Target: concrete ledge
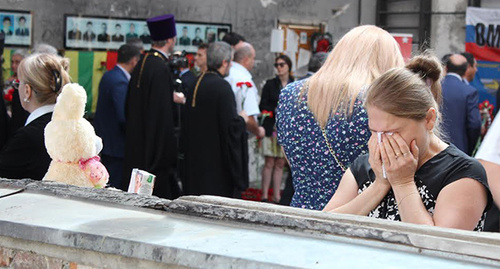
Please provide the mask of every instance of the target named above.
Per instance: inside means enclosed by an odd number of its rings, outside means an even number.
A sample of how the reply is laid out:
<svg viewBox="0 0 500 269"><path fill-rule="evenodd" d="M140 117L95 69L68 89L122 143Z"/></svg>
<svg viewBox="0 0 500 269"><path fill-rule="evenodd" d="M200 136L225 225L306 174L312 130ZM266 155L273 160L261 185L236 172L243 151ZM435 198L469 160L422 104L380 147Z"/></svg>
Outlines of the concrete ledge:
<svg viewBox="0 0 500 269"><path fill-rule="evenodd" d="M282 206L265 203L252 202L213 196L184 196L167 204L167 210L181 214L185 214L198 217L270 226L306 233L322 238L332 235L343 236L351 238L368 239L412 247L419 253L426 253L442 257L452 257L467 261L471 261L500 266L500 234L494 233L466 231L404 223L359 216L329 213Z"/></svg>
<svg viewBox="0 0 500 269"><path fill-rule="evenodd" d="M92 201L106 203L111 203L117 205L129 206L161 210L165 210L166 206L170 201L170 200L159 198L155 196L150 196L124 192L116 189L99 189L83 187L79 187L60 183L34 180L28 179L14 180L10 179L0 178L0 188L19 189L32 193L50 194L58 197Z"/></svg>
<svg viewBox="0 0 500 269"><path fill-rule="evenodd" d="M280 268L305 267L330 268L332 264L341 267L367 268L371 266L372 259L384 263L378 265L385 268L397 265L404 261L405 267L418 269L422 266L458 268L500 266L500 234L472 232L409 224L349 215L333 214L263 203L209 196L186 196L172 201L150 196L131 194L116 190L84 188L49 182L0 179L0 235L0 247L30 251L60 259L68 258L75 262L100 268L146 268L161 268L165 266L199 268ZM8 194L13 190L24 190L20 193Z"/></svg>

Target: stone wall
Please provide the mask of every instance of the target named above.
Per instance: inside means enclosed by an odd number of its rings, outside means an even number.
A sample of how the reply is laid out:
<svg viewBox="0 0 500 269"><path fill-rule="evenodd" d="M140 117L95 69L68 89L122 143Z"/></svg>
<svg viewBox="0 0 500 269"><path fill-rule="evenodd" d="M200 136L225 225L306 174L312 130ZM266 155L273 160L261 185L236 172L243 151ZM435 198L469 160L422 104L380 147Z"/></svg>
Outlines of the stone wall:
<svg viewBox="0 0 500 269"><path fill-rule="evenodd" d="M117 190L83 188L48 182L0 179L0 266L7 268L89 268L166 268L331 268L333 264L339 268L372 268L374 264L386 268L400 268L404 260L404 268L488 268L500 266L500 234L480 233L382 220L365 217L337 214L210 196L187 196L172 201L149 196L125 193Z"/></svg>
<svg viewBox="0 0 500 269"><path fill-rule="evenodd" d="M38 254L32 251L24 251L10 248L0 247L0 269L31 269L36 268L59 269L98 269L100 268L85 266L87 265L79 265L78 263L56 258Z"/></svg>
<svg viewBox="0 0 500 269"><path fill-rule="evenodd" d="M0 9L25 10L34 11L34 43L46 42L60 49L63 49L64 14L75 14L134 18L145 18L166 13L174 13L177 20L211 22L231 23L234 31L243 34L257 49L256 66L253 72L257 84L262 86L265 79L273 76L274 70L272 64L275 55L269 52L270 42L270 32L276 25L277 21L290 22L301 24L314 24L325 23L335 42L350 29L360 24L375 24L375 16L376 0L255 0L249 1L227 0L208 0L204 1L190 0L169 0L165 1L145 0L113 0L109 1L87 0L5 0L0 2ZM437 14L432 14L431 47L439 57L451 51L464 51L465 29L465 12L468 0L433 0L432 12ZM500 8L500 2L493 0L482 0L482 6L488 8ZM337 15L333 15L333 10L340 10L344 8L346 10Z"/></svg>
<svg viewBox="0 0 500 269"><path fill-rule="evenodd" d="M270 35L271 29L275 28L278 20L288 22L300 24L318 24L323 23L328 26L327 29L333 36L337 40L352 27L357 26L360 21L364 24L375 24L374 9L375 1L365 0L256 0L249 1L229 0L168 0L164 1L148 0L113 0L109 1L89 0L4 0L0 2L0 9L27 10L34 12L34 44L44 42L63 49L64 14L75 14L132 18L146 18L167 13L173 13L177 20L226 23L231 23L234 31L240 33L255 46L257 52L256 63L253 73L256 83L262 86L265 79L272 77L274 73L273 64L274 54L269 52L270 46ZM336 16L332 16L332 10L338 10L345 7L345 11Z"/></svg>

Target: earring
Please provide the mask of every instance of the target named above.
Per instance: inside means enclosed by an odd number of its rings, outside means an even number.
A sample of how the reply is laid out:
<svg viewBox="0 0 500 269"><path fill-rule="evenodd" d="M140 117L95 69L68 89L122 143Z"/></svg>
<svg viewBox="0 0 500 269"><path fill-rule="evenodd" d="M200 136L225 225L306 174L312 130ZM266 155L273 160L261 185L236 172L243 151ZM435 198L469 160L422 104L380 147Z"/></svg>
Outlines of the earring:
<svg viewBox="0 0 500 269"><path fill-rule="evenodd" d="M24 98L24 100L23 101L27 103L31 102L30 101L28 98Z"/></svg>

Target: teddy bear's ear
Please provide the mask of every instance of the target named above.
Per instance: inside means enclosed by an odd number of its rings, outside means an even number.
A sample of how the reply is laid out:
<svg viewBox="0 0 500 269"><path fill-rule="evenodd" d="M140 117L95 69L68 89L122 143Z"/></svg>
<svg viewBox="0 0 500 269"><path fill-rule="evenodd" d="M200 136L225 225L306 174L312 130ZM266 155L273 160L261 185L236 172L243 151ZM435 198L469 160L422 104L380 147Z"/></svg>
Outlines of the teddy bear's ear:
<svg viewBox="0 0 500 269"><path fill-rule="evenodd" d="M87 96L84 88L76 83L72 83L64 86L61 93L58 97L54 110L52 120L77 120L82 118L84 114L85 107Z"/></svg>

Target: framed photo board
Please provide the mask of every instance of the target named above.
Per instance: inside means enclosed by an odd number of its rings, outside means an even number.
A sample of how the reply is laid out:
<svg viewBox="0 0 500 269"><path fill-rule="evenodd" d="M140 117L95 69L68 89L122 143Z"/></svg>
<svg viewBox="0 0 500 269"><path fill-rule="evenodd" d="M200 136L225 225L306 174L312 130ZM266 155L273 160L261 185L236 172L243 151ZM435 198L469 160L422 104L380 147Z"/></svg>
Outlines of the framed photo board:
<svg viewBox="0 0 500 269"><path fill-rule="evenodd" d="M107 17L101 17L65 14L65 32L64 45L66 49L99 50L116 50L130 38L139 38L143 41L145 50L149 50L151 46L151 40L149 30L147 26L146 19L131 19ZM231 31L231 24L224 24L184 21L176 21L177 41L175 49L180 51L184 50L188 53L196 53L199 44L203 42L208 43L216 41L221 41L225 34Z"/></svg>
<svg viewBox="0 0 500 269"><path fill-rule="evenodd" d="M226 24L208 23L198 22L176 21L177 43L174 50L184 50L188 53L196 53L199 43L210 43L216 41L222 41L223 37L228 33L231 32L231 24Z"/></svg>
<svg viewBox="0 0 500 269"><path fill-rule="evenodd" d="M32 26L32 14L28 11L6 10L0 9L0 32L5 33L5 46L9 46L30 47L32 43L32 33L33 35Z"/></svg>
<svg viewBox="0 0 500 269"><path fill-rule="evenodd" d="M103 17L96 17L77 15L71 15L65 14L65 25L64 32L65 32L64 43L66 49L102 50L117 50L121 45L125 44L128 39L134 38L138 38L142 40L144 44L144 49L148 50L151 45L151 39L145 19L130 19Z"/></svg>

